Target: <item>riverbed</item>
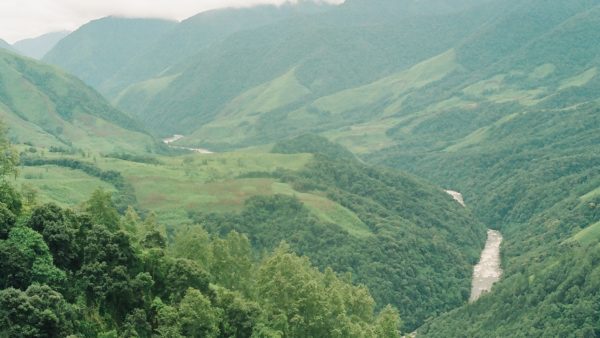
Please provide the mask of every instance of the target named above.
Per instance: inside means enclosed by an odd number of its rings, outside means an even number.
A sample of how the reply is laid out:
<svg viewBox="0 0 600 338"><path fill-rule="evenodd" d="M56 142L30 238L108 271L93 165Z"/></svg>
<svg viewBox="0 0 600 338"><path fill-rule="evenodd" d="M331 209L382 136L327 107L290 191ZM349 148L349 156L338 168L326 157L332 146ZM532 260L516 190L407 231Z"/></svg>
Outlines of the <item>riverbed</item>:
<svg viewBox="0 0 600 338"><path fill-rule="evenodd" d="M490 291L495 283L500 280L502 274L500 252L501 245L503 238L500 232L495 230L488 230L488 238L484 249L481 255L479 263L474 268L473 274L471 295L469 301L473 302L480 298L485 293Z"/></svg>
<svg viewBox="0 0 600 338"><path fill-rule="evenodd" d="M209 150L202 148L196 148L177 146L173 145L173 143L178 141L184 138L184 136L182 135L176 134L171 137L163 139L163 142L172 148L186 150L194 152L201 154L213 154L213 152Z"/></svg>

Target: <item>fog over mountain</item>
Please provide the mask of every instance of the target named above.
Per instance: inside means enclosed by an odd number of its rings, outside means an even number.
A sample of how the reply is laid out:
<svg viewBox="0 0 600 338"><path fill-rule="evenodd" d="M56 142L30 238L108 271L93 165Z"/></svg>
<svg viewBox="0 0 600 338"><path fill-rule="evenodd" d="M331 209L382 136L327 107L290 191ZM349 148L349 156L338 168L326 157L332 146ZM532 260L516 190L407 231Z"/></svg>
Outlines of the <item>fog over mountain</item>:
<svg viewBox="0 0 600 338"><path fill-rule="evenodd" d="M87 1L65 0L8 0L0 2L0 36L10 43L52 32L66 30L72 31L91 20L107 16L144 17L152 17L182 20L200 12L218 8L231 7L247 7L262 4L273 4L294 3L311 0L174 0L156 0L152 1L138 0L123 1L115 0L95 0ZM341 3L345 0L314 0L319 3Z"/></svg>

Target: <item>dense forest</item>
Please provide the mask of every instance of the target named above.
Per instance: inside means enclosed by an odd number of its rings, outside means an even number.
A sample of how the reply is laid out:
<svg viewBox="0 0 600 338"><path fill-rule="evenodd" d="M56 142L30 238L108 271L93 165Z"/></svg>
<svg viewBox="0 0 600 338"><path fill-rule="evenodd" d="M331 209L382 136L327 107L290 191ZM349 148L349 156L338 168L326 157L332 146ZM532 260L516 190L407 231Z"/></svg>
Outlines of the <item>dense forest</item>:
<svg viewBox="0 0 600 338"><path fill-rule="evenodd" d="M8 183L7 177L16 173L18 158L4 140L0 167L3 177L0 193L0 272L0 335L11 337L61 337L70 336L93 337L322 337L399 337L400 318L396 309L388 305L375 313L375 302L366 287L353 285L349 276L339 276L330 269L317 270L308 259L294 254L285 242L278 243L272 251L254 254L248 237L232 230L223 236L212 236L198 225L179 229L168 239L164 228L150 215L142 220L132 208L120 216L109 193L97 190L79 213L53 204L38 205L22 198L17 190Z"/></svg>
<svg viewBox="0 0 600 338"><path fill-rule="evenodd" d="M275 248L281 240L286 240L295 252L308 256L319 268L332 267L335 271L350 273L358 283L367 284L380 308L389 302L399 308L407 330L414 330L428 317L462 305L469 297L472 266L476 261L485 239L485 227L471 219L470 213L437 188L410 176L361 164L347 150L320 137L307 135L275 145L274 151L297 152L316 152L317 157L306 169L299 172L278 172L273 175L302 192L320 192L355 213L361 223L360 228L345 228L337 224L323 222L310 214L308 209L294 197L282 196L256 197L248 200L242 213L225 215L211 214L195 214L195 220L212 232L223 234L233 231L247 234L254 248L258 252Z"/></svg>

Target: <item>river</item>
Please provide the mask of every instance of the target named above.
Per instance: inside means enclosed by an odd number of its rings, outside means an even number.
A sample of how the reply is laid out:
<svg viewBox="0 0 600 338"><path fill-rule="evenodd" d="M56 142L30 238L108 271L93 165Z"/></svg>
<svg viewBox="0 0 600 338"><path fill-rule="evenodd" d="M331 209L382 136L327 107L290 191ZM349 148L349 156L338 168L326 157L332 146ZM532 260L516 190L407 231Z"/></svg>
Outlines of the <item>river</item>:
<svg viewBox="0 0 600 338"><path fill-rule="evenodd" d="M483 294L490 291L495 283L500 280L502 274L500 252L501 245L503 238L501 232L494 230L488 230L487 235L487 242L481 254L479 263L474 268L472 279L472 287L469 302L474 302ZM453 190L445 190L454 200L464 207L467 207L461 193Z"/></svg>
<svg viewBox="0 0 600 338"><path fill-rule="evenodd" d="M163 139L163 142L169 146L170 147L176 149L181 149L195 152L201 154L213 154L213 152L209 150L202 148L196 148L177 146L173 145L173 143L180 140L184 138L184 137L185 136L176 134L171 137Z"/></svg>
<svg viewBox="0 0 600 338"><path fill-rule="evenodd" d="M500 232L495 230L488 230L488 238L484 249L481 255L479 263L474 268L472 283L471 295L469 301L474 302L485 293L491 291L493 285L501 278L502 274L500 252L501 245L503 238Z"/></svg>

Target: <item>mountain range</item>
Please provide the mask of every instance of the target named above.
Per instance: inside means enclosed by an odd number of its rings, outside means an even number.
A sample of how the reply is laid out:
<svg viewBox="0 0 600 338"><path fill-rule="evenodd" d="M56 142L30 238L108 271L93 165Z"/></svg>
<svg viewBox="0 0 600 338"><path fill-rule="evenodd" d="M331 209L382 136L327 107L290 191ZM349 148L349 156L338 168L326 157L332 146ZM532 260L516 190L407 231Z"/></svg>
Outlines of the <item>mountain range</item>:
<svg viewBox="0 0 600 338"><path fill-rule="evenodd" d="M368 285L379 308L391 302L404 320L403 332L417 330L417 335L437 337L528 336L594 336L600 333L599 317L600 197L600 56L600 4L593 0L505 0L348 0L340 5L309 3L206 11L181 22L110 17L90 22L58 42L40 63L0 50L0 112L13 142L29 148L72 148L104 155L93 164L69 152L28 156L31 180L47 199L71 206L83 202L78 198L64 198L51 183L35 181L40 166L63 178L65 168L87 168L88 182L96 182L102 169L118 171L123 181L104 181L144 213L159 209L161 220L179 226L188 222L202 223L211 234L225 236L233 230L247 235L255 254L275 249L284 239L295 253L308 256L317 267L349 274L348 280ZM503 232L502 258L503 278L491 291L472 304L467 303L470 271L482 246L486 227ZM187 154L185 149L206 148L219 153L202 158ZM445 188L464 194L466 210L446 195ZM155 139L180 134L166 147Z"/></svg>

